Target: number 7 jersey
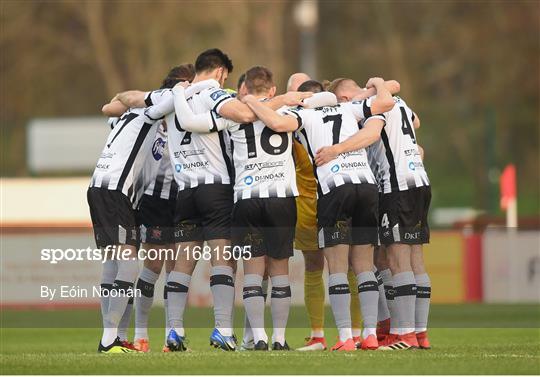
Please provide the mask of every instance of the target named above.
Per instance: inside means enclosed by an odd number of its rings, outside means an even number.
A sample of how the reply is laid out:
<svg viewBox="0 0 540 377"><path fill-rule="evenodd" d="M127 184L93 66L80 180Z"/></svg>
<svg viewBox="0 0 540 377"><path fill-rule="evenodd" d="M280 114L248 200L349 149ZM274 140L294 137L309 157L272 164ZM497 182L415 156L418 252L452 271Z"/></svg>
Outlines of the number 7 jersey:
<svg viewBox="0 0 540 377"><path fill-rule="evenodd" d="M395 104L392 110L385 113L386 120L386 124L381 133L381 142L378 146L380 152L376 154L376 158L380 163L383 170L380 175L380 181L379 183L383 193L402 191L424 186L429 186L430 183L421 158L416 140L413 124L415 114L407 105L403 99L394 96Z"/></svg>
<svg viewBox="0 0 540 377"><path fill-rule="evenodd" d="M260 120L253 123L241 124L232 123L228 127L230 134L234 168L233 174L235 178L234 191L234 201L255 198L282 198L298 196L295 167L292 152L293 144L292 133L283 132L278 133L267 127Z"/></svg>

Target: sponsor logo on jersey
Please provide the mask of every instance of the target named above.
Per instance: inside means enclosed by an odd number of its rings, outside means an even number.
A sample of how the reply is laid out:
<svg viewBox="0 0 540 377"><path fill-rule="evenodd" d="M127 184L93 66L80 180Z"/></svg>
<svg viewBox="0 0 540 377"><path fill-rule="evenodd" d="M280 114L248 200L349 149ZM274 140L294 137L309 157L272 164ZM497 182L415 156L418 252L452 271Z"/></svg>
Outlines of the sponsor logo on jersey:
<svg viewBox="0 0 540 377"><path fill-rule="evenodd" d="M341 163L340 168L346 170L361 168L368 168L368 164L365 162L361 161L359 162L353 162Z"/></svg>
<svg viewBox="0 0 540 377"><path fill-rule="evenodd" d="M331 171L334 173L337 173L340 169L339 165L337 164L336 164L331 167Z"/></svg>
<svg viewBox="0 0 540 377"><path fill-rule="evenodd" d="M113 158L116 153L110 152L105 152L101 154L100 158L102 159L106 159Z"/></svg>
<svg viewBox="0 0 540 377"><path fill-rule="evenodd" d="M194 162L181 164L181 169L184 170L195 170L203 168L209 168L209 162L207 161L196 161L198 162Z"/></svg>
<svg viewBox="0 0 540 377"><path fill-rule="evenodd" d="M210 94L211 99L214 101L215 101L219 98L225 95L229 95L228 94L225 90L218 90Z"/></svg>
<svg viewBox="0 0 540 377"><path fill-rule="evenodd" d="M349 152L347 152L340 154L341 157L346 158L352 156L360 156L364 155L365 151L365 150L362 149L362 150L353 151Z"/></svg>
<svg viewBox="0 0 540 377"><path fill-rule="evenodd" d="M201 155L205 153L205 148L202 149L178 151L174 153L175 157L176 158L180 157L181 154L184 158L186 158L191 156L200 155Z"/></svg>
<svg viewBox="0 0 540 377"><path fill-rule="evenodd" d="M152 147L152 154L155 160L158 161L163 157L164 150L166 142L166 141L161 138L157 138L159 139L156 139Z"/></svg>
<svg viewBox="0 0 540 377"><path fill-rule="evenodd" d="M104 170L108 170L110 166L111 165L107 164L98 163L96 166L97 169Z"/></svg>
<svg viewBox="0 0 540 377"><path fill-rule="evenodd" d="M285 161L276 161L274 162L264 162L249 164L245 165L245 170L252 170L256 169L260 170L265 169L278 167L282 167L285 165Z"/></svg>
<svg viewBox="0 0 540 377"><path fill-rule="evenodd" d="M423 164L420 162L416 162L413 161L409 162L408 166L411 171L414 171L418 168L423 168Z"/></svg>
<svg viewBox="0 0 540 377"><path fill-rule="evenodd" d="M175 168L176 172L180 172L182 170L182 166L179 164L175 164Z"/></svg>
<svg viewBox="0 0 540 377"><path fill-rule="evenodd" d="M244 178L244 183L247 185L251 185L254 181L253 177L252 176L248 176Z"/></svg>

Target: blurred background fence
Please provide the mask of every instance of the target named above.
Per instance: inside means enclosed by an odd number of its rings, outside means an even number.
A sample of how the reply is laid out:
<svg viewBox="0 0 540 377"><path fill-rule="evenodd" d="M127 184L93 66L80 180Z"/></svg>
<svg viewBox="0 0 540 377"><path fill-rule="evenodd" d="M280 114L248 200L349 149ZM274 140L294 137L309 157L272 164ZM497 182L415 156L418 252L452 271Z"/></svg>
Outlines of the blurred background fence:
<svg viewBox="0 0 540 377"><path fill-rule="evenodd" d="M425 150L425 162L433 189L431 224L436 230L427 252L427 262L432 271L435 302L462 302L468 300L507 301L537 301L540 284L540 244L537 231L540 213L539 111L540 9L539 1L248 1L21 1L5 0L0 3L0 83L2 295L3 304L36 303L21 290L3 289L28 277L37 278L37 271L54 276L76 275L60 266L46 266L35 259L42 242L92 244L84 190L109 128L99 110L116 92L129 88L155 89L170 67L193 60L201 50L217 46L229 54L236 66L226 86L235 87L238 76L252 65L261 64L272 69L281 92L290 73L303 70L319 80L350 76L363 84L371 75L400 80L403 97L423 120L417 138ZM516 164L520 232L488 231L490 225L503 224L498 188L500 171L508 163ZM92 264L78 278L96 284L100 264ZM293 259L294 281L301 283L301 256ZM49 226L77 229L73 232L49 233ZM196 301L206 305L211 295L203 290ZM515 287L524 283L530 295ZM301 297L301 284L296 284L296 297Z"/></svg>

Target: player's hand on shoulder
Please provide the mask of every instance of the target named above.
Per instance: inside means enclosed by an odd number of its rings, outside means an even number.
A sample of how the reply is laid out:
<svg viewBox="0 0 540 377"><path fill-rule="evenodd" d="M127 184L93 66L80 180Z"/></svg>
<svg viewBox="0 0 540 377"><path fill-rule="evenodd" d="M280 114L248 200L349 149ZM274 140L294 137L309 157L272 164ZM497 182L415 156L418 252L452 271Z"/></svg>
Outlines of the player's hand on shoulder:
<svg viewBox="0 0 540 377"><path fill-rule="evenodd" d="M315 157L315 162L317 166L321 166L337 158L337 157L340 153L338 149L338 145L336 144L337 145L323 147L317 150Z"/></svg>
<svg viewBox="0 0 540 377"><path fill-rule="evenodd" d="M291 91L284 94L284 101L286 106L304 106L303 100L312 96L313 96L313 92L297 92Z"/></svg>
<svg viewBox="0 0 540 377"><path fill-rule="evenodd" d="M256 98L256 97L250 94L247 94L241 98L241 102L246 103L258 100Z"/></svg>
<svg viewBox="0 0 540 377"><path fill-rule="evenodd" d="M375 87L378 83L380 85L384 84L384 79L379 77L371 77L367 82L365 86L367 88Z"/></svg>

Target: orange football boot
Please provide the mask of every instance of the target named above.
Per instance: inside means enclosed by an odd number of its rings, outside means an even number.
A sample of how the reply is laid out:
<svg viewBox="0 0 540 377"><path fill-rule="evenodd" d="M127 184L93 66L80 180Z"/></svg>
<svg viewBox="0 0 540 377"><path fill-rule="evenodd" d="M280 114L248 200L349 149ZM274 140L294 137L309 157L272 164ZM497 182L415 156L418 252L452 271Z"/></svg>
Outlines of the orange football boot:
<svg viewBox="0 0 540 377"><path fill-rule="evenodd" d="M340 339L331 349L331 351L355 351L356 349L356 345L352 338L350 338L343 342Z"/></svg>
<svg viewBox="0 0 540 377"><path fill-rule="evenodd" d="M430 341L429 340L427 335L427 331L423 331L425 332L420 332L416 334L417 341L420 349L431 349Z"/></svg>

